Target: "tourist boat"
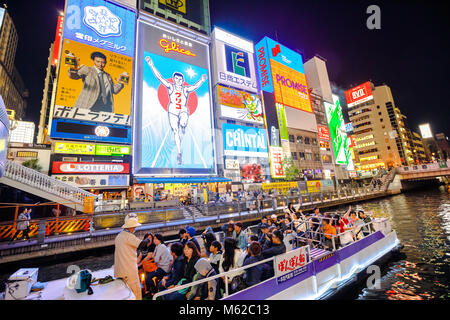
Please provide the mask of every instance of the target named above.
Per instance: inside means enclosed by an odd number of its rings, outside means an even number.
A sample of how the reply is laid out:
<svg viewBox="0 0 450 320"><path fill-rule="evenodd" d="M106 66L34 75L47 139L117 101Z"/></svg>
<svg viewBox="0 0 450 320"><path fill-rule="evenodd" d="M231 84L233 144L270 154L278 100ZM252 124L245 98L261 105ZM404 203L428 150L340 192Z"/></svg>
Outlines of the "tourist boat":
<svg viewBox="0 0 450 320"><path fill-rule="evenodd" d="M390 223L387 218L377 218L372 221L375 232L342 248L331 251L313 248L308 245L288 251L284 254L259 262L264 263L273 260L275 273L274 277L232 294L227 293L222 300L263 300L267 299L284 300L309 300L329 298L352 283L357 274L367 270L369 266L377 264L381 259L386 259L401 246L395 231L391 229ZM37 292L33 292L19 299L42 300L131 300L136 298L131 290L122 280L118 279L105 284L93 285L93 294L89 295L87 292L77 293L73 288L74 276L48 282L45 288ZM171 292L216 278L247 269L258 264L253 264L226 273L158 293L152 298L155 299ZM113 275L113 267L106 269L92 272L93 278L98 279Z"/></svg>

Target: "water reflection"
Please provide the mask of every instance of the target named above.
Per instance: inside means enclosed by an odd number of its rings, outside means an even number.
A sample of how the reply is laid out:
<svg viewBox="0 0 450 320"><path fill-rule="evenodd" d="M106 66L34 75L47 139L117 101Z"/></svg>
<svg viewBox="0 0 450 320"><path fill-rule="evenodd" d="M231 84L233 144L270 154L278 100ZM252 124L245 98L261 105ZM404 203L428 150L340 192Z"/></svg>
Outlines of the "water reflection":
<svg viewBox="0 0 450 320"><path fill-rule="evenodd" d="M438 299L448 299L450 295L449 290L450 268L450 203L449 194L442 187L439 190L432 190L402 194L379 201L374 201L363 204L364 210L372 210L379 216L387 217L391 220L392 228L396 230L398 238L404 246L401 259L396 261L391 261L388 265L381 280L381 289L364 288L357 299L419 300Z"/></svg>

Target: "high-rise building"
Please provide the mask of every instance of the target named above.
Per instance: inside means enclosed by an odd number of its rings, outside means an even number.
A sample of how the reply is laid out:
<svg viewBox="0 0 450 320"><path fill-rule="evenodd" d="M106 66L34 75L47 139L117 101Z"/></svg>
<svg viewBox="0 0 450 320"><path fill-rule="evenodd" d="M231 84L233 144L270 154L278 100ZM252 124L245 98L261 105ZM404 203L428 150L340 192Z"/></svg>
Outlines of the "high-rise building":
<svg viewBox="0 0 450 320"><path fill-rule="evenodd" d="M404 117L396 106L390 89L388 85L375 86L370 82L364 83L345 92L348 108L347 112L352 125L356 144L355 149L356 162L355 167L360 177L369 177L376 173L376 169L399 166L406 163L405 157L407 146L405 132Z"/></svg>
<svg viewBox="0 0 450 320"><path fill-rule="evenodd" d="M414 164L423 163L429 162L429 158L423 142L421 136L417 133L409 129L406 129L406 134L408 138L408 144L410 145L411 149L411 156Z"/></svg>
<svg viewBox="0 0 450 320"><path fill-rule="evenodd" d="M438 133L435 135L436 143L441 154L441 159L448 159L450 156L450 150L449 141L449 137L447 136L443 133Z"/></svg>
<svg viewBox="0 0 450 320"><path fill-rule="evenodd" d="M24 85L23 81L14 65L14 63L18 42L18 34L12 19L8 12L5 8L0 8L0 94L3 98L6 108L10 110L14 110L17 119L21 119L24 117L26 108L26 98L28 97L28 93Z"/></svg>

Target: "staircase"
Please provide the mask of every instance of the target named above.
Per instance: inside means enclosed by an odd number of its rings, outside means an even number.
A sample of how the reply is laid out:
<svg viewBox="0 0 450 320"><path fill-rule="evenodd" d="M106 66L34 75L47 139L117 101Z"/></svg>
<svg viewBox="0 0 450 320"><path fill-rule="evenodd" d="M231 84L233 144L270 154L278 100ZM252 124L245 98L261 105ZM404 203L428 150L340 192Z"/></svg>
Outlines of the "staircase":
<svg viewBox="0 0 450 320"><path fill-rule="evenodd" d="M0 182L11 187L18 189L51 201L59 203L79 211L84 211L84 199L87 197L97 197L95 195L80 188L62 182L47 175L21 165L10 160L6 160L4 173L0 180Z"/></svg>

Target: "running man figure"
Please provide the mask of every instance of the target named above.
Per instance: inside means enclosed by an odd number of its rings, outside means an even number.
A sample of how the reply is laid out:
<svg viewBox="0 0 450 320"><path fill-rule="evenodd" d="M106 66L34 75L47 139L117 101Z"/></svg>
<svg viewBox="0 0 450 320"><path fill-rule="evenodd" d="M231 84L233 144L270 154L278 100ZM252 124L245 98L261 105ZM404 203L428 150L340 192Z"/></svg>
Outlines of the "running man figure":
<svg viewBox="0 0 450 320"><path fill-rule="evenodd" d="M147 62L156 78L167 88L169 97L169 104L167 108L170 126L174 134L174 138L178 153L177 160L178 165L182 165L181 139L181 135L185 133L185 129L187 125L189 116L189 110L187 106L188 95L199 88L207 79L207 75L202 75L200 80L191 86L184 86L184 75L179 72L174 72L172 78L175 83L172 83L162 77L159 71L155 67L151 58L148 55L145 59Z"/></svg>

